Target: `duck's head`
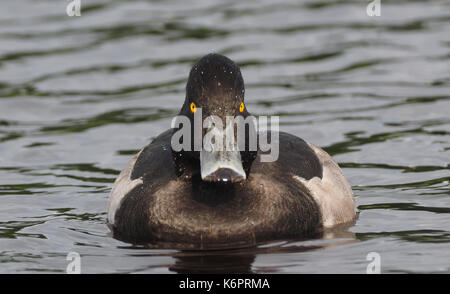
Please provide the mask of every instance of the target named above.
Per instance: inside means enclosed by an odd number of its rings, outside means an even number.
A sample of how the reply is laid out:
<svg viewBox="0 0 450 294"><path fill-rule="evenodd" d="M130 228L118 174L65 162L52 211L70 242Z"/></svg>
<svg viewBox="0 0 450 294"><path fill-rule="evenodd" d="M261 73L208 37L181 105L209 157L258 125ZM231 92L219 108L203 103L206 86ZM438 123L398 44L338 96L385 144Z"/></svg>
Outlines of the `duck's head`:
<svg viewBox="0 0 450 294"><path fill-rule="evenodd" d="M247 178L244 166L249 156L249 151L238 148L237 127L236 122L229 118L240 118L245 119L249 114L244 103L244 82L239 68L233 61L226 57L218 54L209 54L200 59L191 69L186 88L186 98L179 115L188 117L191 123L191 139L193 152L188 153L199 162L202 181L215 182L239 182ZM218 138L223 138L223 144L214 144ZM196 142L201 144L200 149L195 146ZM249 124L243 136L249 132ZM202 129L196 133L193 128Z"/></svg>

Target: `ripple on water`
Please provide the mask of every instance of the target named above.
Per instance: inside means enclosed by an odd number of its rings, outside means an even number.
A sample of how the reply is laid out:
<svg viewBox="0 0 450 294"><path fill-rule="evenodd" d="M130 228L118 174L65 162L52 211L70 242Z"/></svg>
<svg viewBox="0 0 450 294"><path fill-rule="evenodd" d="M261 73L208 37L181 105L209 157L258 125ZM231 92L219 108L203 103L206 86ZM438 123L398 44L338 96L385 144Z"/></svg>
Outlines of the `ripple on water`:
<svg viewBox="0 0 450 294"><path fill-rule="evenodd" d="M83 272L130 273L202 272L281 273L366 273L366 254L374 250L382 255L382 272L450 272L450 232L448 226L450 207L450 102L449 41L445 38L450 28L447 1L383 1L382 18L368 18L362 1L258 1L254 3L195 0L191 2L106 1L96 0L82 4L81 18L67 18L64 2L10 1L0 12L0 183L0 272L65 272L68 251L78 251L83 257ZM280 115L281 128L322 147L338 161L353 187L360 216L354 225L324 232L320 237L308 240L279 240L253 248L205 252L136 248L113 239L105 223L108 194L114 180L129 159L158 134L169 127L171 119L181 108L187 75L192 62L212 51L228 55L240 65L247 85L246 104L255 115Z"/></svg>

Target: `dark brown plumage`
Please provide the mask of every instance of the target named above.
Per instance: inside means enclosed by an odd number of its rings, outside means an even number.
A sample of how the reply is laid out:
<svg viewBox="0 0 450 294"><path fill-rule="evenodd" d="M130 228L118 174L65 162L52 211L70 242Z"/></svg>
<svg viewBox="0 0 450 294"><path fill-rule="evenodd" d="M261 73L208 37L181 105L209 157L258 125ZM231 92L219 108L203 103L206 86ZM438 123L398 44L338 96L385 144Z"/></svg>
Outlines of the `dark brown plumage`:
<svg viewBox="0 0 450 294"><path fill-rule="evenodd" d="M279 133L279 157L276 162L260 163L261 152L241 151L243 164L248 179L238 183L220 183L206 182L201 180L198 154L194 152L172 152L170 141L174 130L170 129L159 136L141 152L132 168L130 180L142 179L142 184L135 187L124 197L119 208L115 214L113 229L115 237L126 242L156 247L164 247L188 249L211 249L252 246L265 241L285 238L304 237L316 234L322 223L320 210L307 188L301 183L292 179L294 174L307 180L315 177L322 178L322 166L314 151L302 139L286 133ZM193 119L188 107L192 101L204 109L204 116L214 114L222 117L226 115L249 115L246 109L242 114L237 110L244 99L244 83L239 69L230 59L213 53L201 59L191 71L186 89L186 99L180 113Z"/></svg>

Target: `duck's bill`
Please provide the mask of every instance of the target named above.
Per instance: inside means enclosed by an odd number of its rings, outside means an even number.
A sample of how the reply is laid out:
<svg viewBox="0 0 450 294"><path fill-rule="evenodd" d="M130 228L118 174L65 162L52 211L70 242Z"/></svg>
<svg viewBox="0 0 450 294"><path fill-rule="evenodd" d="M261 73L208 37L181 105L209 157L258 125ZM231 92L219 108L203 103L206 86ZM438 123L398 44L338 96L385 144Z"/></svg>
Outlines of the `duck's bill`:
<svg viewBox="0 0 450 294"><path fill-rule="evenodd" d="M238 151L201 151L200 154L201 172L201 176L203 181L214 182L239 182L246 179L246 174L243 168L240 152Z"/></svg>
<svg viewBox="0 0 450 294"><path fill-rule="evenodd" d="M210 126L204 140L204 149L200 153L201 176L203 181L216 182L238 182L246 179L246 174L243 168L241 157L234 134L234 126L232 123L228 123L224 130L215 126ZM212 142L222 142L225 144L213 144Z"/></svg>

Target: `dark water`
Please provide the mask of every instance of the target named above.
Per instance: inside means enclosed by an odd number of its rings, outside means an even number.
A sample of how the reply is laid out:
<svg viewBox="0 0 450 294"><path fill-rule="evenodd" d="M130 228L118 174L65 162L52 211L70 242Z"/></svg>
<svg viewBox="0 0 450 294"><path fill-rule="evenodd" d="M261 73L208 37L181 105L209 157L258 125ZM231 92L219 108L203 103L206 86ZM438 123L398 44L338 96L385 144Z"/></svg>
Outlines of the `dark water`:
<svg viewBox="0 0 450 294"><path fill-rule="evenodd" d="M82 273L152 273L214 271L272 273L366 273L368 252L380 253L382 273L450 272L450 2L446 0L424 1L382 1L381 17L370 18L366 13L367 1L265 1L105 1L82 1L82 17L68 17L65 13L67 0L5 0L0 3L0 273L65 272L67 252L76 251L82 255ZM181 107L187 75L192 62L212 51L228 55L240 64L247 84L246 99L249 110L256 115L281 115L281 128L325 148L340 164L353 187L360 216L354 227L329 232L323 239L275 242L253 249L203 253L137 249L112 239L105 224L107 198L114 179L133 154L170 125L171 118Z"/></svg>

